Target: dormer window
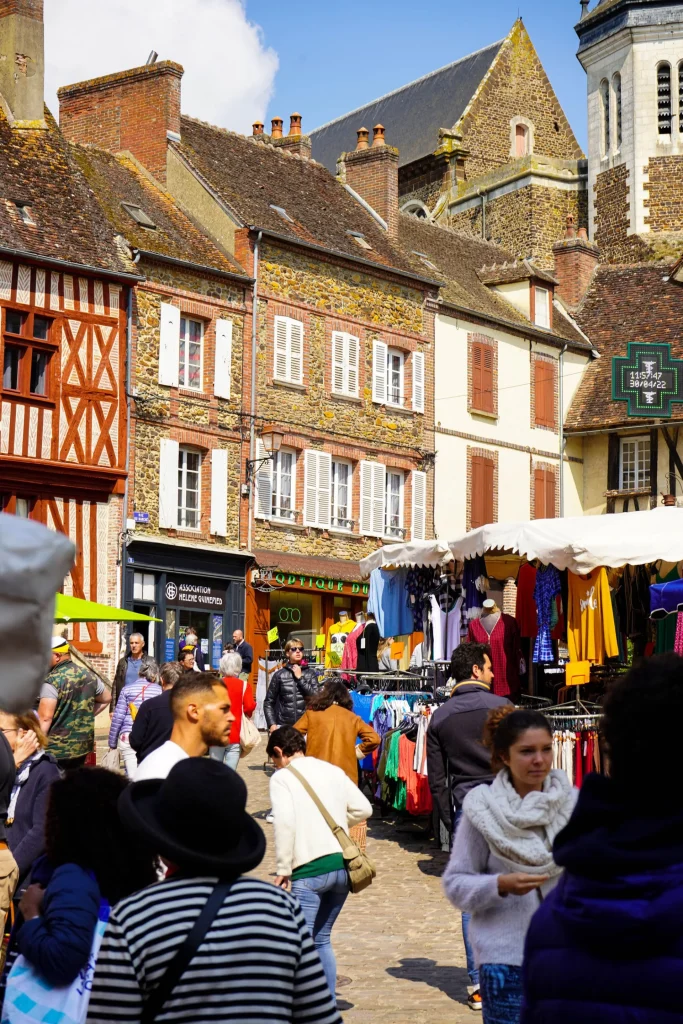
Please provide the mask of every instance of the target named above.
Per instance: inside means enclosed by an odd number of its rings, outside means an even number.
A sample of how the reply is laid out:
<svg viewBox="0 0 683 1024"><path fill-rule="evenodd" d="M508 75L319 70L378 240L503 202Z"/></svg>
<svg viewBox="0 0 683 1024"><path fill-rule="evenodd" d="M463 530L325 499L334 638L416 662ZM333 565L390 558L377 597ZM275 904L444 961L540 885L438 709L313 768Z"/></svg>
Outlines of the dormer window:
<svg viewBox="0 0 683 1024"><path fill-rule="evenodd" d="M27 203L20 201L15 201L14 204L16 211L23 223L28 225L35 226L36 222L33 217L31 208Z"/></svg>
<svg viewBox="0 0 683 1024"><path fill-rule="evenodd" d="M269 204L271 209L275 212L284 220L290 223L294 223L293 219L289 215L285 209L281 207L274 204Z"/></svg>
<svg viewBox="0 0 683 1024"><path fill-rule="evenodd" d="M121 205L131 217L135 220L137 224L151 230L156 230L156 225L141 207L134 204L122 203Z"/></svg>
<svg viewBox="0 0 683 1024"><path fill-rule="evenodd" d="M363 234L359 232L351 230L347 230L346 234L351 237L356 244L360 247L367 250L371 250L372 246L368 243Z"/></svg>
<svg viewBox="0 0 683 1024"><path fill-rule="evenodd" d="M550 329L550 293L548 289L540 286L534 286L535 297L534 308L534 322L536 326L546 329Z"/></svg>

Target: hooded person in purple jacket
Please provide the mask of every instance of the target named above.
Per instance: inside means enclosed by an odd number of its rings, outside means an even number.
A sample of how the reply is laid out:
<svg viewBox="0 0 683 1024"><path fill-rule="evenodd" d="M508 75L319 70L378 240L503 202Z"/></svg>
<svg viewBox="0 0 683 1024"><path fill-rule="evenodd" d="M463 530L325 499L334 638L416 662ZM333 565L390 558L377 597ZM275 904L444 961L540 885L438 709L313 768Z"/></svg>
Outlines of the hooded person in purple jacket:
<svg viewBox="0 0 683 1024"><path fill-rule="evenodd" d="M683 792L680 787L680 732L683 715L683 657L663 654L643 662L613 688L606 703L603 729L610 762L610 778L590 774L584 782L573 817L554 842L553 860L565 870L559 883L534 916L527 935L523 974L524 1000L522 1024L670 1024L683 1023Z"/></svg>

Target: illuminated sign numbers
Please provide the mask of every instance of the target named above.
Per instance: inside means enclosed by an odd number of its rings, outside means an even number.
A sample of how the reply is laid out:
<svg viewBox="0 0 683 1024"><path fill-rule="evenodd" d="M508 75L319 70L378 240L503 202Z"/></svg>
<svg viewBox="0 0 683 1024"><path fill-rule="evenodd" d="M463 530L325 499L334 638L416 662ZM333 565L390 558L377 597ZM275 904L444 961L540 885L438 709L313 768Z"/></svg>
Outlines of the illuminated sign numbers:
<svg viewBox="0 0 683 1024"><path fill-rule="evenodd" d="M614 357L612 371L612 396L614 400L628 402L628 416L653 416L668 417L672 415L671 404L683 402L683 360L672 359L669 344L632 343L628 344L628 357Z"/></svg>

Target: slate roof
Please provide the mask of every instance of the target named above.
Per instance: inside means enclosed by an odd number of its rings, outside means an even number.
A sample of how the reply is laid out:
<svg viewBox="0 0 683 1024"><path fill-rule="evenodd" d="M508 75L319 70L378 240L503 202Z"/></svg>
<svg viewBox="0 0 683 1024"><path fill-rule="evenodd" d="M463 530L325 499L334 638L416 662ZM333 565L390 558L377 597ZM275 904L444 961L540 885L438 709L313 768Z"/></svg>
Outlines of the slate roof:
<svg viewBox="0 0 683 1024"><path fill-rule="evenodd" d="M116 156L90 146L73 145L70 152L96 196L114 230L125 238L131 247L230 273L247 276L235 259L213 244L206 236L174 203L170 196L154 183L128 157ZM121 203L140 207L156 225L156 230L140 226Z"/></svg>
<svg viewBox="0 0 683 1024"><path fill-rule="evenodd" d="M641 7L653 5L661 6L663 0L598 0L598 2L594 7L579 23L579 27L612 12L620 7Z"/></svg>
<svg viewBox="0 0 683 1024"><path fill-rule="evenodd" d="M265 143L184 116L181 120L182 143L173 143L179 152L208 183L243 224L257 227L290 239L320 246L349 258L429 279L430 275L422 268L418 271L401 249L334 177L320 164L302 158ZM360 248L348 231L361 232L371 249ZM289 219L285 219L273 209L273 205L284 209Z"/></svg>
<svg viewBox="0 0 683 1024"><path fill-rule="evenodd" d="M589 364L567 416L566 429L575 431L642 422L628 417L626 403L612 401L612 356L626 356L628 342L670 343L673 357L683 359L683 287L666 281L670 264L640 264L627 266L600 265L593 278L589 290L576 314L576 319L601 354L601 358ZM674 404L672 419L683 420L683 405ZM643 419L643 426L650 421Z"/></svg>
<svg viewBox="0 0 683 1024"><path fill-rule="evenodd" d="M115 273L138 273L115 243L114 232L97 203L71 153L68 144L49 111L45 110L46 129L13 130L0 107L0 245L31 253L38 257L62 260L74 264ZM36 226L26 224L16 210L16 200L29 206Z"/></svg>
<svg viewBox="0 0 683 1024"><path fill-rule="evenodd" d="M432 154L439 144L439 129L455 127L505 41L501 40L456 61L328 123L310 133L313 158L335 173L336 163L341 154L355 149L357 140L356 131L362 127L372 129L378 122L385 126L387 143L399 149L399 167Z"/></svg>
<svg viewBox="0 0 683 1024"><path fill-rule="evenodd" d="M567 341L575 348L587 349L591 346L568 318L555 307L552 333L535 326L518 310L481 281L478 272L479 268L515 259L510 253L498 246L469 235L433 225L407 214L401 214L399 218L399 240L417 261L421 259L417 253L423 253L436 269L425 268L444 283L439 296L443 302L462 309L467 309L500 322L501 326L518 327L521 332L547 335L550 341L554 338Z"/></svg>

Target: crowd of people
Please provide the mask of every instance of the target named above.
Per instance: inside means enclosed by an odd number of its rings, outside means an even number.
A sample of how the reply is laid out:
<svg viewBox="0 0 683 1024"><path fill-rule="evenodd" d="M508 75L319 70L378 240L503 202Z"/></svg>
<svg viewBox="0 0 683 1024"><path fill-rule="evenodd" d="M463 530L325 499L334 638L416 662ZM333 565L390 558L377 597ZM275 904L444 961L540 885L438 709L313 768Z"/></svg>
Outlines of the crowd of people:
<svg viewBox="0 0 683 1024"><path fill-rule="evenodd" d="M134 634L110 689L77 660L64 637L52 638L52 666L36 707L18 715L0 712L0 916L10 915L2 979L4 1024L50 1019L70 1024L172 1020L180 1024L262 1021L340 1024L332 931L349 895L351 858L362 860L372 804L360 786L359 762L381 745L379 735L354 712L350 691L337 677L320 684L303 662L303 642L288 640L285 667L275 673L265 701L275 862L273 882L252 877L267 850L263 828L246 810L247 789L238 769L243 722L256 708L240 651L252 651L238 630L216 673L199 666L200 645L185 636L176 661L159 666L144 652L144 638ZM552 729L545 717L492 694L491 652L485 645L468 643L452 654L450 696L432 716L427 733L428 773L436 814L451 833L451 851L443 877L444 895L461 913L469 979L468 1004L488 1024L563 1024L569 1021L666 1024L683 1018L683 811L675 794L677 717L683 709L683 658L664 654L639 663L608 693L604 708L603 737L610 775L588 775L579 792L553 764ZM112 709L105 768L85 765L94 748L94 718L109 705ZM656 739L643 723L659 723Z"/></svg>

